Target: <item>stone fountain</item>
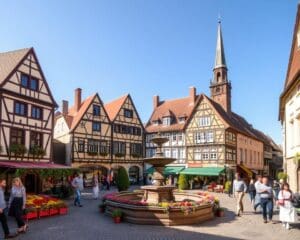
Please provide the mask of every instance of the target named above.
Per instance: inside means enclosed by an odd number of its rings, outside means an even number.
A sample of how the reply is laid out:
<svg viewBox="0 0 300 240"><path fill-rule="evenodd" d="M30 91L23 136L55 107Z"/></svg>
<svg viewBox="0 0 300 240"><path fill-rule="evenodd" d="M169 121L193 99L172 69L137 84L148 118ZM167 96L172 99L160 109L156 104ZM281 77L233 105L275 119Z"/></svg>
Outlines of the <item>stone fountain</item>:
<svg viewBox="0 0 300 240"><path fill-rule="evenodd" d="M147 203L152 203L156 204L160 202L169 202L174 200L173 191L176 187L171 185L164 185L164 177L163 172L166 165L172 163L177 159L173 158L163 156L162 145L170 140L167 138L161 137L158 133L158 135L151 139L152 142L157 145L156 153L153 157L144 159L144 162L152 165L154 169L154 172L152 177L153 181L153 185L149 185L141 187L144 192L143 200L149 202Z"/></svg>
<svg viewBox="0 0 300 240"><path fill-rule="evenodd" d="M156 154L151 158L144 159L145 163L151 164L154 169L153 178L153 185L142 186L140 190L136 190L132 192L127 191L118 193L110 194L104 196L104 200L106 208L105 213L111 216L113 211L117 208L121 210L123 214L123 220L131 223L138 224L163 225L186 225L199 223L213 218L213 202L207 200L207 196L203 196L196 193L175 190L176 187L171 185L164 185L164 179L163 172L166 165L171 163L177 159L163 157L162 146L169 139L158 135L151 140L157 145Z"/></svg>

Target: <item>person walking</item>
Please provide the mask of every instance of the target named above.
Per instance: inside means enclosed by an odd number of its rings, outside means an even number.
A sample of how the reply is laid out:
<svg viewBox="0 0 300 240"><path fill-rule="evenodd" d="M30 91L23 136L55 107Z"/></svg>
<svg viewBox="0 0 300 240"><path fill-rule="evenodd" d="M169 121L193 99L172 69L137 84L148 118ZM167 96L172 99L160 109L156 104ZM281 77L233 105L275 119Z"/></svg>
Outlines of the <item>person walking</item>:
<svg viewBox="0 0 300 240"><path fill-rule="evenodd" d="M77 173L75 173L74 178L72 182L72 185L75 191L74 204L74 206L77 206L82 207L83 205L81 203L81 192L84 188L83 187L83 180L81 176Z"/></svg>
<svg viewBox="0 0 300 240"><path fill-rule="evenodd" d="M292 223L296 222L297 216L296 210L295 209L292 204L293 196L294 198L292 191L291 191L288 183L284 183L282 186L282 189L279 191L277 204L279 205L279 219L282 223L283 227L285 227L288 231L290 228L290 223Z"/></svg>
<svg viewBox="0 0 300 240"><path fill-rule="evenodd" d="M22 183L21 178L17 177L13 179L13 185L11 189L9 201L9 213L10 215L15 217L18 227L18 233L25 233L28 229L28 225L24 223L23 216L23 211L25 210L26 202L26 190Z"/></svg>
<svg viewBox="0 0 300 240"><path fill-rule="evenodd" d="M243 202L243 198L245 194L247 191L247 186L245 183L241 178L239 173L236 173L235 177L236 177L234 181L233 182L233 192L237 198L237 209L236 214L237 216L241 216L241 214L244 210Z"/></svg>
<svg viewBox="0 0 300 240"><path fill-rule="evenodd" d="M255 184L254 186L254 181L255 180L251 179L249 185L249 190L248 190L250 198L251 203L254 207L254 202L256 193Z"/></svg>
<svg viewBox="0 0 300 240"><path fill-rule="evenodd" d="M7 223L7 219L5 214L4 212L6 208L7 208L5 199L4 194L4 190L6 186L6 181L4 178L0 177L0 219L2 227L4 234L4 239L9 239L13 238L17 236L17 233L11 234Z"/></svg>
<svg viewBox="0 0 300 240"><path fill-rule="evenodd" d="M269 186L269 181L268 177L264 177L262 178L262 182L259 186L258 191L260 195L260 205L261 203L263 217L264 223L267 223L267 216L268 214L268 219L273 223L275 222L272 220L273 216L273 193L272 188L273 187Z"/></svg>
<svg viewBox="0 0 300 240"><path fill-rule="evenodd" d="M96 201L98 199L99 195L99 183L98 176L94 174L93 177L93 182L92 180L93 188L93 197Z"/></svg>
<svg viewBox="0 0 300 240"><path fill-rule="evenodd" d="M254 185L255 187L256 193L254 201L254 211L256 214L257 207L260 206L261 208L261 202L260 197L259 188L262 182L262 176L260 175L258 175L256 179L257 179Z"/></svg>

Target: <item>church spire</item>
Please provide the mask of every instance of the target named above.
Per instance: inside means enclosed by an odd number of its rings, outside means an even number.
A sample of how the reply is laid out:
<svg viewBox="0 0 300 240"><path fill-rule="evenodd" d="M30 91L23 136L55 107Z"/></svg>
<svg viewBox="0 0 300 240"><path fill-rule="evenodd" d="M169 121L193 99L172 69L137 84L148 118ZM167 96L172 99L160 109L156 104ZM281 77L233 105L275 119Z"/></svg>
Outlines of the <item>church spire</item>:
<svg viewBox="0 0 300 240"><path fill-rule="evenodd" d="M231 111L231 84L228 80L227 73L228 69L227 69L224 50L222 34L221 27L221 22L220 19L218 23L217 42L216 51L215 64L213 69L214 77L212 81L210 86L211 92L211 98L216 102L220 104L226 112L230 113Z"/></svg>
<svg viewBox="0 0 300 240"><path fill-rule="evenodd" d="M218 23L217 40L216 50L215 63L214 68L224 67L227 68L226 66L226 62L224 49L223 42L221 26L221 20L219 19Z"/></svg>

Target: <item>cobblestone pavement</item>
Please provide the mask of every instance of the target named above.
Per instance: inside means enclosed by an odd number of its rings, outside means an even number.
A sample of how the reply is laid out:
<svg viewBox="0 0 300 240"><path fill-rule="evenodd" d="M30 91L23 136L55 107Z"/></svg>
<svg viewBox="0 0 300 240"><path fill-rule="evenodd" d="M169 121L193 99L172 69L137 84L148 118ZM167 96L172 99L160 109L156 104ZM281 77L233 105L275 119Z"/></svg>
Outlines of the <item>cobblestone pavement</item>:
<svg viewBox="0 0 300 240"><path fill-rule="evenodd" d="M220 200L222 206L228 209L225 213L225 217L215 219L198 225L169 227L157 226L135 225L127 223L114 224L111 218L99 213L97 206L100 201L91 199L91 194L86 193L82 202L84 206L83 208L74 207L70 201L70 210L68 215L41 219L29 222L29 231L25 234L17 236L17 239L24 240L63 240L67 239L86 240L108 240L112 239L116 240L120 239L125 240L184 240L202 239L209 240L233 239L278 240L300 240L300 223L292 225L292 229L288 231L283 228L280 223L274 224L268 223L264 225L261 214L253 214L248 195L244 200L246 206L244 215L238 218L234 216L235 202L235 198L230 198L224 194L215 194ZM16 223L10 219L9 224L12 230L16 229ZM274 219L278 219L277 213Z"/></svg>

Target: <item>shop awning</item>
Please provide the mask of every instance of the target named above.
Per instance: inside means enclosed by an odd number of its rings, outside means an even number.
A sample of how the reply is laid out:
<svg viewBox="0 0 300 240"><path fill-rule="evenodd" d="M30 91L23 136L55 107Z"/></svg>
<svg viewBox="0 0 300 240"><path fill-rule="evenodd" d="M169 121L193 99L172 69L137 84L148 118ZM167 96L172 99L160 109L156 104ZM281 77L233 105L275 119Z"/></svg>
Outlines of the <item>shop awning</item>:
<svg viewBox="0 0 300 240"><path fill-rule="evenodd" d="M181 174L190 175L207 176L218 176L223 172L225 168L223 167L204 167L200 168L197 167L193 168L187 168L182 171Z"/></svg>
<svg viewBox="0 0 300 240"><path fill-rule="evenodd" d="M164 175L176 175L180 173L185 167L183 166L166 166L164 169ZM154 169L155 168L151 167L147 169L146 172L148 174L153 174L154 170Z"/></svg>
<svg viewBox="0 0 300 240"><path fill-rule="evenodd" d="M245 172L246 172L249 177L252 178L253 174L253 172L245 166L240 164L240 165L237 166L239 167Z"/></svg>
<svg viewBox="0 0 300 240"><path fill-rule="evenodd" d="M51 163L37 162L25 162L7 161L0 161L0 167L11 168L31 169L71 169L72 167L64 165Z"/></svg>

